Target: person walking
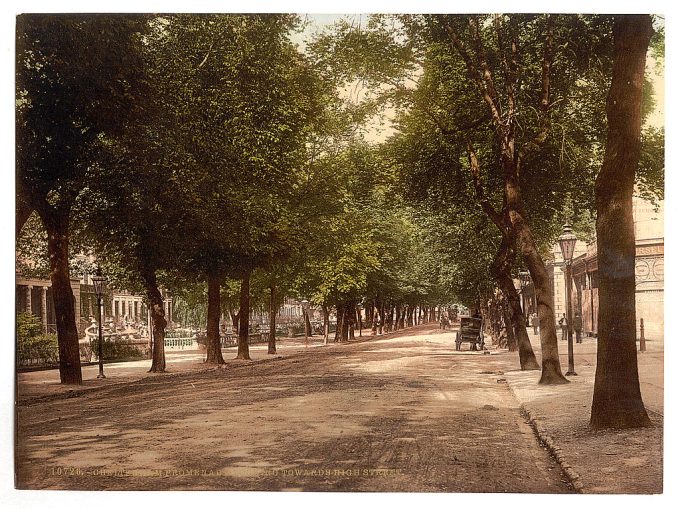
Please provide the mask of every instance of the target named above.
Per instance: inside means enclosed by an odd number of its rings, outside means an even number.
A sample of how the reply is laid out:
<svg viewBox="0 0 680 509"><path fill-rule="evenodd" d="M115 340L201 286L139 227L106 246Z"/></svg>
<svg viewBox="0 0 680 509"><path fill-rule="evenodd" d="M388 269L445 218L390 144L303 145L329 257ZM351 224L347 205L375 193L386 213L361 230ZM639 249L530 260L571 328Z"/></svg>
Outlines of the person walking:
<svg viewBox="0 0 680 509"><path fill-rule="evenodd" d="M531 324L534 330L533 334L536 335L538 334L539 319L536 313L532 313L531 318Z"/></svg>
<svg viewBox="0 0 680 509"><path fill-rule="evenodd" d="M561 329L562 335L562 340L565 341L567 340L567 319L565 314L563 313L562 317L560 318L559 323Z"/></svg>
<svg viewBox="0 0 680 509"><path fill-rule="evenodd" d="M582 343L582 328L583 326L582 319L578 311L575 315L574 320L574 329L576 337L576 342L578 343Z"/></svg>

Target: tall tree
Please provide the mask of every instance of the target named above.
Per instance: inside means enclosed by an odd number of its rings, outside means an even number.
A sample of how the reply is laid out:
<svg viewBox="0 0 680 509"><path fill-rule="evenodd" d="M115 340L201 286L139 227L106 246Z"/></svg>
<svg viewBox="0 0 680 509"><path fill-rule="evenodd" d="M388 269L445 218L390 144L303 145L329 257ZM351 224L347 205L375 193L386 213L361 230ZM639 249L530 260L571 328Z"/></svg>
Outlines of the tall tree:
<svg viewBox="0 0 680 509"><path fill-rule="evenodd" d="M139 91L140 53L142 34L146 29L145 19L139 16L24 15L17 17L16 89L17 97L17 182L18 202L23 208L37 211L47 231L50 268L58 334L60 379L62 383L81 384L82 380L80 365L77 328L68 262L71 211L79 195L87 186L86 174L98 155L103 135L114 134L122 129L126 119L140 113L131 99ZM18 211L18 226L25 213Z"/></svg>
<svg viewBox="0 0 680 509"><path fill-rule="evenodd" d="M479 166L473 143L468 141L468 152L471 172L479 200L484 210L501 232L506 248L517 246L529 268L536 292L538 313L541 328L542 368L540 383L549 384L567 382L561 371L558 352L554 313L548 275L529 223L529 219L522 195L520 177L524 162L532 152L539 148L548 136L550 127L549 112L551 101L551 70L554 54L554 17L548 14L545 19L542 40L541 72L535 108L538 113L540 120L533 137L523 142L518 135L518 111L520 107L520 58L517 34L505 28L503 18L497 15L492 20L495 28L502 79L502 84L496 82L489 59L480 19L472 16L465 21L446 16L436 20L438 25L446 31L449 42L464 63L470 86L475 88L486 107L486 115L494 127L495 149L500 157L499 171L503 178L503 208L496 210L487 199L479 182ZM499 271L504 264L499 263L494 265ZM515 315L522 323L524 316ZM499 92L502 88L505 92L504 97ZM463 37L463 31L467 32L468 38ZM503 284L504 291L510 290Z"/></svg>
<svg viewBox="0 0 680 509"><path fill-rule="evenodd" d="M607 101L607 139L604 160L596 182L595 195L597 210L598 283L599 287L598 338L597 363L590 424L594 428L625 428L650 425L650 421L642 400L639 383L636 344L635 299L635 243L632 198L641 149L640 137L641 132L643 89L647 49L653 33L652 17L648 15L622 15L616 17L613 30L614 48L614 63L611 87Z"/></svg>

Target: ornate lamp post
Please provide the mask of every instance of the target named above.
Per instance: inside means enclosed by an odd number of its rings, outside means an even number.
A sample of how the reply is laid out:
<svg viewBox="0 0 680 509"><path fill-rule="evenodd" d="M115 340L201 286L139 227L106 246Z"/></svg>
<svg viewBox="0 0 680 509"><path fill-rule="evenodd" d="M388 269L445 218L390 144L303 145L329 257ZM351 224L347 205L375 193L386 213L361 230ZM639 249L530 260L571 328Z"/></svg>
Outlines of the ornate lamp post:
<svg viewBox="0 0 680 509"><path fill-rule="evenodd" d="M96 275L91 276L97 301L98 313L98 337L99 335L98 348L99 372L97 378L103 379L106 378L103 371L103 344L102 321L103 291L106 278L102 276L100 269L98 267Z"/></svg>
<svg viewBox="0 0 680 509"><path fill-rule="evenodd" d="M525 316L528 316L528 311L526 308L526 300L525 291L529 283L530 276L528 271L521 270L519 271L520 287L522 296L522 300L521 302L523 311Z"/></svg>
<svg viewBox="0 0 680 509"><path fill-rule="evenodd" d="M577 375L574 368L572 307L571 288L571 264L575 246L577 239L573 233L570 225L566 223L563 227L563 233L558 239L565 265L565 280L567 307L567 328L568 350L568 359L569 367L566 375L570 376Z"/></svg>
<svg viewBox="0 0 680 509"><path fill-rule="evenodd" d="M309 302L305 299L301 301L301 303L303 311L303 325L305 333L305 345L307 348L309 339L308 335L307 326L307 314L310 306Z"/></svg>

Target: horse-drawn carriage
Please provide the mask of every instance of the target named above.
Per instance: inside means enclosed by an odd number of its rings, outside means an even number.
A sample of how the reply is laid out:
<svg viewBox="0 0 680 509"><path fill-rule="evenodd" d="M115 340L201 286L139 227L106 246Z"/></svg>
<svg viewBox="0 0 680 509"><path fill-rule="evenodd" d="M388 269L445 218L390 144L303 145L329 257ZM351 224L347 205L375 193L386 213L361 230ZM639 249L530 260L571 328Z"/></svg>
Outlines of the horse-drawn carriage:
<svg viewBox="0 0 680 509"><path fill-rule="evenodd" d="M464 341L470 343L470 350L484 350L484 335L482 325L482 319L474 317L461 317L459 329L456 332L456 350L461 350L461 346Z"/></svg>

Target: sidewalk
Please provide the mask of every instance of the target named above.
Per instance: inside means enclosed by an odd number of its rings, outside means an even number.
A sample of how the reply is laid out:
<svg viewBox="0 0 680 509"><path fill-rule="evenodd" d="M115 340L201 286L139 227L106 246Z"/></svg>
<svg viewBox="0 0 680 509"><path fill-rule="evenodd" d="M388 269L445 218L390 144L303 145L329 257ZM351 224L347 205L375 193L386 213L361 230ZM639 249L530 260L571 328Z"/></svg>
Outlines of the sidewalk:
<svg viewBox="0 0 680 509"><path fill-rule="evenodd" d="M654 426L640 429L594 431L588 428L593 392L596 361L597 338L584 338L582 344L574 344L575 376L569 377L571 383L557 386L542 386L537 384L539 371L518 371L516 355L506 357L509 369L502 375L540 438L555 457L572 481L576 489L584 493L661 493L663 489L663 356L663 340L647 340L647 352L637 354L642 397ZM568 361L566 341L558 341L562 371L567 372ZM540 363L540 341L529 328L529 336Z"/></svg>
<svg viewBox="0 0 680 509"><path fill-rule="evenodd" d="M250 345L249 350L251 361L235 360L237 350L235 346L223 348L222 352L225 363L222 367L204 363L206 354L205 350L166 350L166 373L148 373L152 361L146 359L136 361L104 363L105 380L98 379L98 365L89 365L81 367L83 382L83 386L65 385L60 384L58 369L39 370L17 373L17 401L22 405L57 398L73 397L88 391L104 389L118 385L136 382L149 377L177 377L188 373L218 369L226 369L241 365L245 362L253 363L272 362L276 360L301 354L313 348L343 345L371 339L371 329L363 329L361 338L356 330L354 341L338 343L333 343L333 334L329 335L329 345L324 345L322 336L317 335L310 337L306 347L304 337L292 337L277 338L277 353L273 355L267 353L268 346L266 343ZM372 337L388 338L395 334L401 334L414 328L409 328Z"/></svg>

